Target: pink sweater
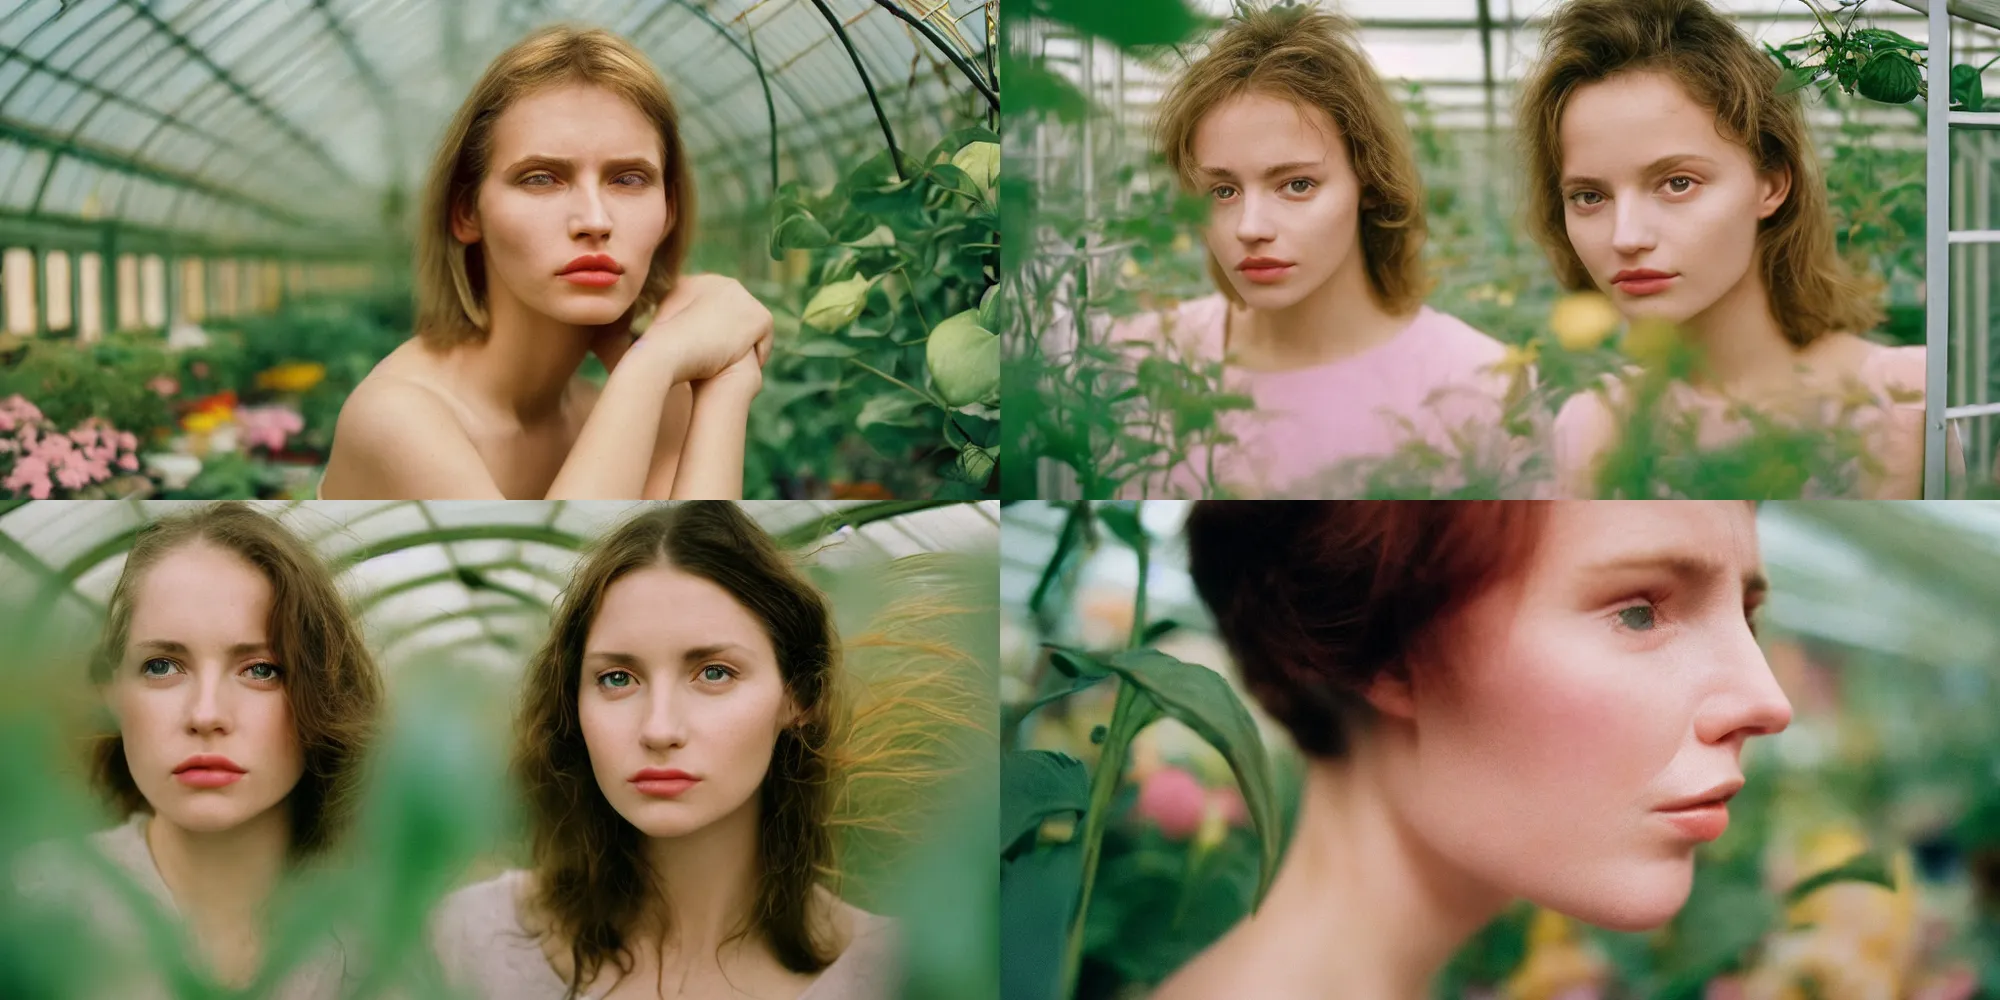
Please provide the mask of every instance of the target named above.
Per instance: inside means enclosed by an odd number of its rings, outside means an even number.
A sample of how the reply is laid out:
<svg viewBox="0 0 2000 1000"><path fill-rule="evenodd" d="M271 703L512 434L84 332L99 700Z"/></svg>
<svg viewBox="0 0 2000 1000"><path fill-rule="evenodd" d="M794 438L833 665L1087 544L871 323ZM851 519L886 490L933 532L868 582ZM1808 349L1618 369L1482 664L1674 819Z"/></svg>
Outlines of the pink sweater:
<svg viewBox="0 0 2000 1000"><path fill-rule="evenodd" d="M1851 486L1844 491L1835 484L1809 484L1806 495L1820 498L1922 499L1925 347L1872 345L1859 367L1854 404L1845 408L1830 397L1822 420L1848 420L1863 440L1867 460L1853 468ZM1557 495L1572 498L1592 498L1598 463L1617 442L1618 411L1624 404L1624 386L1613 380L1597 391L1578 393L1563 404L1553 426L1553 456ZM1675 384L1668 399L1675 411L1695 415L1697 443L1703 448L1719 448L1741 438L1749 428L1727 400L1684 384ZM1951 482L1963 482L1965 462L1955 430L1948 442L1947 461Z"/></svg>
<svg viewBox="0 0 2000 1000"><path fill-rule="evenodd" d="M1485 467L1507 466L1510 446L1498 428L1508 379L1490 369L1505 356L1505 346L1454 317L1425 307L1399 335L1362 353L1327 364L1281 372L1251 372L1232 366L1225 369L1224 390L1250 396L1256 409L1223 413L1220 426L1237 441L1199 448L1168 471L1126 484L1120 495L1189 498L1220 494L1249 498L1326 498L1356 495L1374 461L1415 441L1433 447L1445 458L1425 476L1440 490L1457 485L1461 460ZM1171 312L1136 316L1113 327L1109 340L1138 358L1156 349L1194 363L1222 360L1228 302L1219 294L1186 302ZM1216 487L1208 487L1206 474L1212 463Z"/></svg>

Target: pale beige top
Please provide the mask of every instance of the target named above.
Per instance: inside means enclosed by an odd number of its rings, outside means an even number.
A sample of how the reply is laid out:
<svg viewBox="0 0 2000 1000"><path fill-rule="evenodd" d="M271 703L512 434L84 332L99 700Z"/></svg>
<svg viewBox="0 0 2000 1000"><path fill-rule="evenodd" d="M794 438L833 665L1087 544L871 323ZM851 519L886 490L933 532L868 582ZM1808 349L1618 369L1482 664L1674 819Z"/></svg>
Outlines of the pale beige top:
<svg viewBox="0 0 2000 1000"><path fill-rule="evenodd" d="M550 964L537 938L525 927L518 906L529 872L517 868L457 891L442 901L431 923L432 944L451 984L471 990L481 1000L562 1000L568 986ZM799 995L798 1000L895 1000L899 993L902 973L900 932L894 919L864 913L850 945ZM584 999L598 1000L610 987L604 987Z"/></svg>
<svg viewBox="0 0 2000 1000"><path fill-rule="evenodd" d="M145 828L152 815L141 811L120 826L90 835L81 841L54 841L32 846L22 856L16 879L24 896L40 899L53 906L72 906L94 927L96 940L106 948L128 949L120 957L133 963L132 974L118 981L106 996L107 1000L167 1000L173 992L145 960L144 926L123 893L106 881L82 853L91 850L109 861L172 918L180 918L180 911L161 875L146 842ZM344 995L345 950L335 938L324 952L300 964L270 996L276 1000L334 1000Z"/></svg>

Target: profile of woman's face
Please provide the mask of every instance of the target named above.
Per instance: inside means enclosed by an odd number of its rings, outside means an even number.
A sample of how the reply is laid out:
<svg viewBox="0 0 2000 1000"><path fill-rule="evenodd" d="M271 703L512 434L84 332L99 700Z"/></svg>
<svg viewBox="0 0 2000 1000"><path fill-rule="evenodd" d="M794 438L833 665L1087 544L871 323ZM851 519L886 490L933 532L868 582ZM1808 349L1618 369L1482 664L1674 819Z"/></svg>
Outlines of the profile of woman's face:
<svg viewBox="0 0 2000 1000"><path fill-rule="evenodd" d="M1719 133L1715 112L1696 103L1674 79L1659 71L1632 71L1580 86L1572 95L1558 124L1562 155L1560 186L1569 241L1596 285L1626 317L1687 323L1744 282L1759 280L1756 262L1759 223L1780 209L1790 189L1788 172L1760 173L1747 149Z"/></svg>
<svg viewBox="0 0 2000 1000"><path fill-rule="evenodd" d="M1238 295L1250 308L1278 310L1292 306L1312 294L1343 268L1364 266L1358 231L1360 188L1344 138L1326 111L1271 94L1241 93L1216 105L1197 123L1192 142L1196 187L1209 201L1209 217L1203 232L1206 245Z"/></svg>
<svg viewBox="0 0 2000 1000"><path fill-rule="evenodd" d="M773 646L758 618L717 583L663 564L629 572L607 587L585 640L578 696L580 721L595 777L605 798L619 814L649 837L672 838L690 834L754 804L779 735L794 715Z"/></svg>
<svg viewBox="0 0 2000 1000"><path fill-rule="evenodd" d="M675 223L665 187L663 144L658 129L633 104L608 89L572 83L531 93L506 108L494 122L491 160L476 195L476 212L454 214L453 233L460 242L481 244L489 296L507 293L538 314L574 325L603 325L617 320L635 302L647 279L654 252Z"/></svg>
<svg viewBox="0 0 2000 1000"><path fill-rule="evenodd" d="M143 573L134 590L128 642L104 693L122 738L127 765L139 790L157 815L187 831L216 832L235 827L280 805L303 775L303 754L286 690L287 666L274 659L267 630L274 596L268 579L239 555L200 541L174 549Z"/></svg>
<svg viewBox="0 0 2000 1000"><path fill-rule="evenodd" d="M1368 751L1382 753L1392 806L1434 853L1487 887L1613 929L1659 927L1684 905L1691 886L1694 849L1726 827L1726 808L1679 809L1685 803L1731 795L1742 779L1741 755L1748 738L1784 730L1792 712L1753 635L1751 617L1764 592L1752 505L1746 502L1590 502L1556 503L1532 557L1519 575L1475 598L1450 622L1433 661L1412 663L1413 680L1372 729Z"/></svg>

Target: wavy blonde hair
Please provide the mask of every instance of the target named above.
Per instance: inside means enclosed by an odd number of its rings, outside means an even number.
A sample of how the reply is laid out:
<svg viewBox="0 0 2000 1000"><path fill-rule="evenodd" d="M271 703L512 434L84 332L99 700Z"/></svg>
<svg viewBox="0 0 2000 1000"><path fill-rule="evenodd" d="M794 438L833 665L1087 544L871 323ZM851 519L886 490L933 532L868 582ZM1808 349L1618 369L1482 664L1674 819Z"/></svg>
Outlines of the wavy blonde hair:
<svg viewBox="0 0 2000 1000"><path fill-rule="evenodd" d="M655 251L644 285L622 323L653 310L672 288L687 257L696 211L695 192L680 136L678 113L658 71L633 44L608 31L557 25L536 30L494 59L448 126L429 171L423 197L416 247L417 332L426 342L439 347L484 341L488 322L486 273L480 246L461 244L452 232L453 213L470 210L491 165L494 125L505 110L526 96L552 86L578 82L607 89L626 99L658 128L662 144L665 196L674 213L672 226Z"/></svg>
<svg viewBox="0 0 2000 1000"><path fill-rule="evenodd" d="M1547 251L1560 284L1572 291L1593 289L1591 277L1568 239L1561 187L1562 157L1559 128L1567 103L1579 87L1627 72L1658 71L1671 77L1696 102L1714 111L1718 132L1745 147L1760 171L1789 170L1792 183L1786 201L1759 226L1757 265L1769 294L1772 312L1789 340L1801 347L1833 331L1862 332L1883 322L1877 283L1854 270L1837 252L1834 221L1821 168L1797 95L1777 93L1782 71L1706 0L1570 0L1552 14L1545 29L1543 60L1523 83L1518 114L1527 162L1528 226Z"/></svg>
<svg viewBox="0 0 2000 1000"><path fill-rule="evenodd" d="M1224 101L1245 93L1267 94L1325 111L1342 137L1361 189L1359 237L1370 286L1381 305L1393 312L1408 312L1421 305L1430 285L1421 254L1427 230L1421 178L1403 111L1390 96L1360 46L1354 21L1301 4L1243 11L1222 30L1204 56L1192 63L1164 97L1157 122L1158 143L1183 186L1192 189L1196 178L1192 143L1201 119ZM1211 254L1207 267L1213 282L1232 303L1242 303Z"/></svg>

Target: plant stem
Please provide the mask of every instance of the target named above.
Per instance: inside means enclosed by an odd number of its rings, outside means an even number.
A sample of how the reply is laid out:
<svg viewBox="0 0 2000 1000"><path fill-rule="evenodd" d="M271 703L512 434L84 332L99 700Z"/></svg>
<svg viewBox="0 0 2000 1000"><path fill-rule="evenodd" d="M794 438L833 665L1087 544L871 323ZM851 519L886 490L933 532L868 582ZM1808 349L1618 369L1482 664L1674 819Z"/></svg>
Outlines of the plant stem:
<svg viewBox="0 0 2000 1000"><path fill-rule="evenodd" d="M1056 996L1065 1000L1074 997L1081 964L1087 914L1102 850L1102 843L1111 802L1116 792L1132 736L1130 716L1151 707L1142 703L1147 696L1134 684L1121 678L1111 718L1092 779L1090 800L1084 826L1082 881L1077 909L1069 932Z"/></svg>
<svg viewBox="0 0 2000 1000"><path fill-rule="evenodd" d="M938 406L942 409L950 410L942 400L884 372L854 358L848 358L850 362L915 394L926 401Z"/></svg>
<svg viewBox="0 0 2000 1000"><path fill-rule="evenodd" d="M850 58L862 82L887 144L893 166L900 183L908 179L904 172L900 154L888 119L881 105L875 88L858 53L853 46L844 26L823 0L812 0L813 4L827 21Z"/></svg>
<svg viewBox="0 0 2000 1000"><path fill-rule="evenodd" d="M763 68L753 32L748 31L748 22L746 17L746 32L749 36L752 62L761 84L766 106L770 132L769 143L769 161L772 191L776 192L780 185L779 154L777 126L775 115L775 107L768 79Z"/></svg>
<svg viewBox="0 0 2000 1000"><path fill-rule="evenodd" d="M1138 578L1134 601L1133 619L1128 640L1127 648L1137 648L1140 644L1147 625L1147 583L1149 564L1149 546L1142 544L1134 549L1138 559Z"/></svg>

